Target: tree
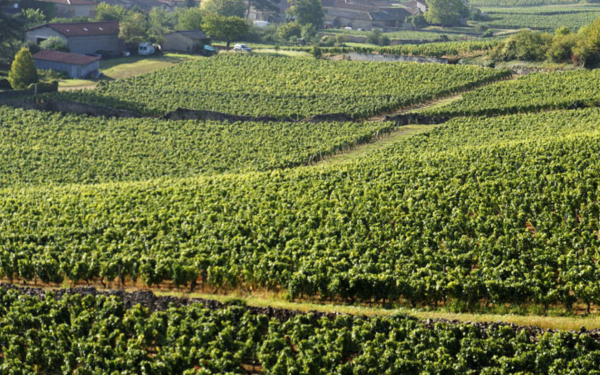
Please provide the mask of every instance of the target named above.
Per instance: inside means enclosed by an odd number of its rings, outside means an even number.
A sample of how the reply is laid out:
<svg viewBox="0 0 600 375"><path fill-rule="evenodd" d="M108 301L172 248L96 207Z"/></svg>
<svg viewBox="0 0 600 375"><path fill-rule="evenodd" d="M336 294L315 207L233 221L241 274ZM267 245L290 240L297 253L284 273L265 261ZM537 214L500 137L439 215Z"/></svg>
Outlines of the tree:
<svg viewBox="0 0 600 375"><path fill-rule="evenodd" d="M311 24L318 28L320 28L323 24L324 15L324 11L322 5L321 0L288 0L291 6L288 10L289 14L295 17L296 21L301 25Z"/></svg>
<svg viewBox="0 0 600 375"><path fill-rule="evenodd" d="M242 18L245 16L246 10L246 6L242 0L205 0L201 2L202 10L207 14L211 14L220 16L229 17L234 16Z"/></svg>
<svg viewBox="0 0 600 375"><path fill-rule="evenodd" d="M125 18L125 20L121 21L119 25L120 28L119 37L121 39L128 44L139 44L145 42L149 39L148 32L149 27L147 22L144 16L140 13L133 13L133 14Z"/></svg>
<svg viewBox="0 0 600 375"><path fill-rule="evenodd" d="M451 26L459 24L461 18L465 18L469 16L469 10L463 0L426 0L428 9L425 15L427 22L434 24L439 24Z"/></svg>
<svg viewBox="0 0 600 375"><path fill-rule="evenodd" d="M189 8L179 14L177 27L177 30L198 30L202 29L202 21L203 19L202 14L202 10L199 8Z"/></svg>
<svg viewBox="0 0 600 375"><path fill-rule="evenodd" d="M24 20L24 25L26 29L40 25L45 23L46 17L43 12L39 9L34 9L31 8L22 10L22 17Z"/></svg>
<svg viewBox="0 0 600 375"><path fill-rule="evenodd" d="M413 15L408 18L410 22L415 28L416 29L421 29L427 26L428 26L427 19L426 21L425 16L421 13L419 12L414 15Z"/></svg>
<svg viewBox="0 0 600 375"><path fill-rule="evenodd" d="M248 19L251 7L258 11L271 11L275 12L279 11L277 4L284 0L248 0L247 2L246 17L244 18Z"/></svg>
<svg viewBox="0 0 600 375"><path fill-rule="evenodd" d="M16 55L9 72L8 79L13 89L18 90L25 89L29 85L33 83L37 83L39 79L37 71L35 67L31 53L26 48L22 48Z"/></svg>
<svg viewBox="0 0 600 375"><path fill-rule="evenodd" d="M154 42L161 43L164 41L163 34L174 27L176 23L177 15L176 13L171 13L163 9L157 8L156 7L151 10L149 14L148 29L148 35L150 40Z"/></svg>
<svg viewBox="0 0 600 375"><path fill-rule="evenodd" d="M382 33L381 29L376 28L366 36L366 43L371 44L383 46L384 45L389 45L390 43L389 37L388 37Z"/></svg>
<svg viewBox="0 0 600 375"><path fill-rule="evenodd" d="M215 39L226 41L226 49L229 50L231 41L235 40L243 36L248 30L248 25L244 19L235 16L225 17L211 14L205 17L203 24L203 29L206 34Z"/></svg>
<svg viewBox="0 0 600 375"><path fill-rule="evenodd" d="M284 24L278 27L277 34L282 40L288 41L292 37L298 38L301 36L302 30L299 24L294 22L289 22L291 23Z"/></svg>
<svg viewBox="0 0 600 375"><path fill-rule="evenodd" d="M43 50L69 52L69 49L67 43L59 37L50 37L40 43L40 48Z"/></svg>
<svg viewBox="0 0 600 375"><path fill-rule="evenodd" d="M96 13L95 20L100 21L123 21L128 16L130 12L126 9L121 6L117 5L110 5L103 2L99 2L96 8Z"/></svg>
<svg viewBox="0 0 600 375"><path fill-rule="evenodd" d="M561 29L557 30L553 39L546 54L547 57L550 61L558 63L563 63L571 61L573 54L573 50L577 43L577 37L574 33L573 35L568 28L565 30Z"/></svg>
<svg viewBox="0 0 600 375"><path fill-rule="evenodd" d="M1 11L0 12L0 64L8 66L12 58L18 50L22 43L22 35L23 27L16 16L7 14ZM9 7L14 3L14 1L8 0L0 0L0 8Z"/></svg>
<svg viewBox="0 0 600 375"><path fill-rule="evenodd" d="M574 60L579 64L589 68L597 66L600 62L600 18L588 25L582 28L581 28L577 34L577 44L573 49Z"/></svg>

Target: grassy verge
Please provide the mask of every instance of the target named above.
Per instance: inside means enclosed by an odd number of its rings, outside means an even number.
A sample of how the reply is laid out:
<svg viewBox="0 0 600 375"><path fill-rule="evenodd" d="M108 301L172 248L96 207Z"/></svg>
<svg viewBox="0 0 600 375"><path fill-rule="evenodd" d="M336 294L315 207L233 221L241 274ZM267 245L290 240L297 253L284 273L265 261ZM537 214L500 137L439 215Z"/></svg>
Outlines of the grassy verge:
<svg viewBox="0 0 600 375"><path fill-rule="evenodd" d="M114 80L121 79L136 75L147 73L187 61L204 58L196 55L165 53L163 55L157 56L143 56L125 57L100 61L100 71L105 75L100 79L107 80ZM93 88L99 80L67 79L59 82L59 89L63 90L87 88Z"/></svg>
<svg viewBox="0 0 600 375"><path fill-rule="evenodd" d="M363 156L368 153L388 147L392 145L403 138L435 129L436 125L406 125L408 126L403 126L380 138L371 142L357 146L346 152L337 154L327 158L320 162L306 168L315 167L330 166L352 161Z"/></svg>
<svg viewBox="0 0 600 375"><path fill-rule="evenodd" d="M600 315L594 314L587 316L548 316L483 313L479 314L465 313L456 313L441 311L427 311L415 309L403 308L386 309L378 307L356 306L328 304L320 304L308 302L291 302L284 299L270 296L231 294L226 295L199 293L186 293L171 291L154 292L158 295L207 299L225 302L234 299L240 299L250 306L279 308L306 312L315 311L370 316L390 316L398 314L410 315L422 320L431 319L443 319L467 322L502 322L525 326L536 326L544 329L579 330L584 326L588 329L600 328Z"/></svg>

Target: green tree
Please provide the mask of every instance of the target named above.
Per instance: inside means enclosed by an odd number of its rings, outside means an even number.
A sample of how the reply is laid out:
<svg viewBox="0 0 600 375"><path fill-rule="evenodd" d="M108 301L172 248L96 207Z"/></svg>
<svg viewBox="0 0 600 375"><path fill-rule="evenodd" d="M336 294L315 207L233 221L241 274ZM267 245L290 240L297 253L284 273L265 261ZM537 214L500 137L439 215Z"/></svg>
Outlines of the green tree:
<svg viewBox="0 0 600 375"><path fill-rule="evenodd" d="M154 42L161 43L164 41L163 35L171 29L173 29L176 23L177 15L175 12L172 13L160 8L152 8L149 14L148 21L148 35L150 40Z"/></svg>
<svg viewBox="0 0 600 375"><path fill-rule="evenodd" d="M586 67L597 67L600 62L600 19L597 19L589 25L580 29L577 35L577 43L573 50L574 59L577 63Z"/></svg>
<svg viewBox="0 0 600 375"><path fill-rule="evenodd" d="M211 14L205 17L203 24L203 30L211 37L218 40L222 40L226 41L226 49L229 50L230 44L231 42L244 36L248 31L248 25L245 20L239 17L232 16L228 17L220 16Z"/></svg>
<svg viewBox="0 0 600 375"><path fill-rule="evenodd" d="M548 60L558 63L571 62L573 54L573 50L577 44L577 35L570 33L562 34L564 33L559 34L557 29L557 32L554 37L552 41L546 54Z"/></svg>
<svg viewBox="0 0 600 375"><path fill-rule="evenodd" d="M117 5L110 5L103 2L99 2L96 9L95 21L123 21L128 16L130 12L126 9L121 6Z"/></svg>
<svg viewBox="0 0 600 375"><path fill-rule="evenodd" d="M280 26L279 27L277 31L277 35L283 40L288 41L292 37L298 38L301 37L302 30L300 25L299 24L295 22L290 22L292 23L287 23Z"/></svg>
<svg viewBox="0 0 600 375"><path fill-rule="evenodd" d="M203 17L201 8L189 8L179 14L177 26L177 30L197 30L202 29L202 23Z"/></svg>
<svg viewBox="0 0 600 375"><path fill-rule="evenodd" d="M276 12L280 10L277 5L282 1L286 0L248 0L247 3L246 15L246 19L248 18L251 7L258 11L274 11Z"/></svg>
<svg viewBox="0 0 600 375"><path fill-rule="evenodd" d="M451 26L459 24L461 18L465 18L469 16L469 11L467 5L461 0L426 0L428 9L425 15L427 22L434 24L439 24Z"/></svg>
<svg viewBox="0 0 600 375"><path fill-rule="evenodd" d="M69 49L67 43L59 37L50 37L40 43L40 48L43 50L69 52Z"/></svg>
<svg viewBox="0 0 600 375"><path fill-rule="evenodd" d="M147 21L143 14L139 13L134 13L121 21L119 26L120 27L119 38L123 40L126 44L139 44L145 42L149 39L148 30L149 30L149 26Z"/></svg>
<svg viewBox="0 0 600 375"><path fill-rule="evenodd" d="M12 58L18 50L22 43L23 39L23 26L17 16L6 14L0 10L0 64L7 66L9 65ZM0 8L12 6L11 5L15 2L10 0L0 0Z"/></svg>
<svg viewBox="0 0 600 375"><path fill-rule="evenodd" d="M520 32L511 36L501 45L494 50L491 54L493 58L508 61L514 60L531 61L542 61L546 58L546 54L552 42L552 36L546 33L535 32L530 30L521 30Z"/></svg>
<svg viewBox="0 0 600 375"><path fill-rule="evenodd" d="M201 2L201 9L207 14L211 14L219 16L229 17L234 16L242 18L245 16L246 10L246 6L242 0L205 0Z"/></svg>
<svg viewBox="0 0 600 375"><path fill-rule="evenodd" d="M318 28L323 27L324 11L322 5L321 0L288 0L290 4L290 8L288 9L288 13L295 18L299 25L306 25L311 24Z"/></svg>
<svg viewBox="0 0 600 375"><path fill-rule="evenodd" d="M29 28L37 26L46 23L46 17L44 13L39 9L34 9L30 8L22 10L22 17L24 20L24 24L25 28Z"/></svg>
<svg viewBox="0 0 600 375"><path fill-rule="evenodd" d="M9 72L8 79L13 89L18 90L25 89L29 84L36 83L39 81L37 70L34 64L32 56L28 49L22 48L16 55Z"/></svg>

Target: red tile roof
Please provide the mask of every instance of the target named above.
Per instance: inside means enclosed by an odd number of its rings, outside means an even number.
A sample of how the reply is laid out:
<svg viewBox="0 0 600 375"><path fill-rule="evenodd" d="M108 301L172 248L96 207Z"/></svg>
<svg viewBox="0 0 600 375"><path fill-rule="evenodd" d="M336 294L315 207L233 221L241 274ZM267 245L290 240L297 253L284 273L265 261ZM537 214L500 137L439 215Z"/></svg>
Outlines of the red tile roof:
<svg viewBox="0 0 600 375"><path fill-rule="evenodd" d="M90 22L68 23L55 23L40 25L28 30L31 30L43 27L48 27L65 36L88 36L111 35L118 35L119 31L119 21L107 21L105 22Z"/></svg>
<svg viewBox="0 0 600 375"><path fill-rule="evenodd" d="M77 65L86 65L100 59L98 57L82 55L78 54L61 52L57 51L41 51L33 55L33 59L57 62L70 64Z"/></svg>
<svg viewBox="0 0 600 375"><path fill-rule="evenodd" d="M93 5L97 4L94 1L90 0L39 0L37 1L66 5Z"/></svg>

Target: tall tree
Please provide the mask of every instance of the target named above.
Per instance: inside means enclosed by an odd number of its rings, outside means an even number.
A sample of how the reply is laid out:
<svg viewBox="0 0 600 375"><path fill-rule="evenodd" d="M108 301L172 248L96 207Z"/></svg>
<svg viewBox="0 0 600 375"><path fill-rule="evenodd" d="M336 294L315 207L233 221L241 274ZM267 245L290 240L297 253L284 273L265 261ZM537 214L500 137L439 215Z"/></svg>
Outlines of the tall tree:
<svg viewBox="0 0 600 375"><path fill-rule="evenodd" d="M8 79L13 89L18 90L27 88L28 84L39 82L38 74L34 64L32 56L28 49L22 48L16 55L9 72Z"/></svg>
<svg viewBox="0 0 600 375"><path fill-rule="evenodd" d="M258 11L271 11L275 12L279 10L278 6L276 5L285 0L247 0L246 18L247 20L251 9L252 8Z"/></svg>
<svg viewBox="0 0 600 375"><path fill-rule="evenodd" d="M39 9L34 9L30 8L22 10L21 15L24 20L24 27L29 28L37 26L46 23L46 17L44 13Z"/></svg>
<svg viewBox="0 0 600 375"><path fill-rule="evenodd" d="M202 28L203 13L200 8L190 8L178 12L179 16L177 26L177 30L198 30Z"/></svg>
<svg viewBox="0 0 600 375"><path fill-rule="evenodd" d="M306 25L311 24L318 28L322 27L323 23L324 15L324 11L322 5L321 0L288 0L290 3L290 7L288 11L289 14L295 17L296 21L301 25Z"/></svg>
<svg viewBox="0 0 600 375"><path fill-rule="evenodd" d="M6 14L0 10L0 64L8 66L13 57L18 50L18 46L22 43L23 24L19 20L18 16ZM10 0L0 0L0 8L5 7L9 7L15 2Z"/></svg>
<svg viewBox="0 0 600 375"><path fill-rule="evenodd" d="M178 13L174 12L169 12L163 9L155 7L150 11L148 19L148 23L149 27L148 31L148 35L151 41L161 43L164 41L163 35L170 30L174 28L177 22Z"/></svg>
<svg viewBox="0 0 600 375"><path fill-rule="evenodd" d="M226 49L229 50L230 44L233 41L240 38L248 32L248 25L244 19L234 16L226 17L210 14L205 17L203 24L203 29L206 34L215 39L226 41Z"/></svg>
<svg viewBox="0 0 600 375"><path fill-rule="evenodd" d="M100 21L122 21L129 16L130 12L122 6L116 5L111 5L103 2L99 2L96 8L95 20Z"/></svg>
<svg viewBox="0 0 600 375"><path fill-rule="evenodd" d="M428 9L425 15L427 22L434 24L439 24L451 26L459 24L461 19L469 16L469 9L463 0L426 0Z"/></svg>
<svg viewBox="0 0 600 375"><path fill-rule="evenodd" d="M148 41L149 38L148 33L149 26L147 21L143 14L139 13L133 13L120 22L119 27L120 28L119 37L121 39L128 44L139 44Z"/></svg>
<svg viewBox="0 0 600 375"><path fill-rule="evenodd" d="M245 16L246 10L246 6L243 0L203 0L201 3L201 7L203 11L207 14L211 14L220 16L229 17L234 16L242 18Z"/></svg>

